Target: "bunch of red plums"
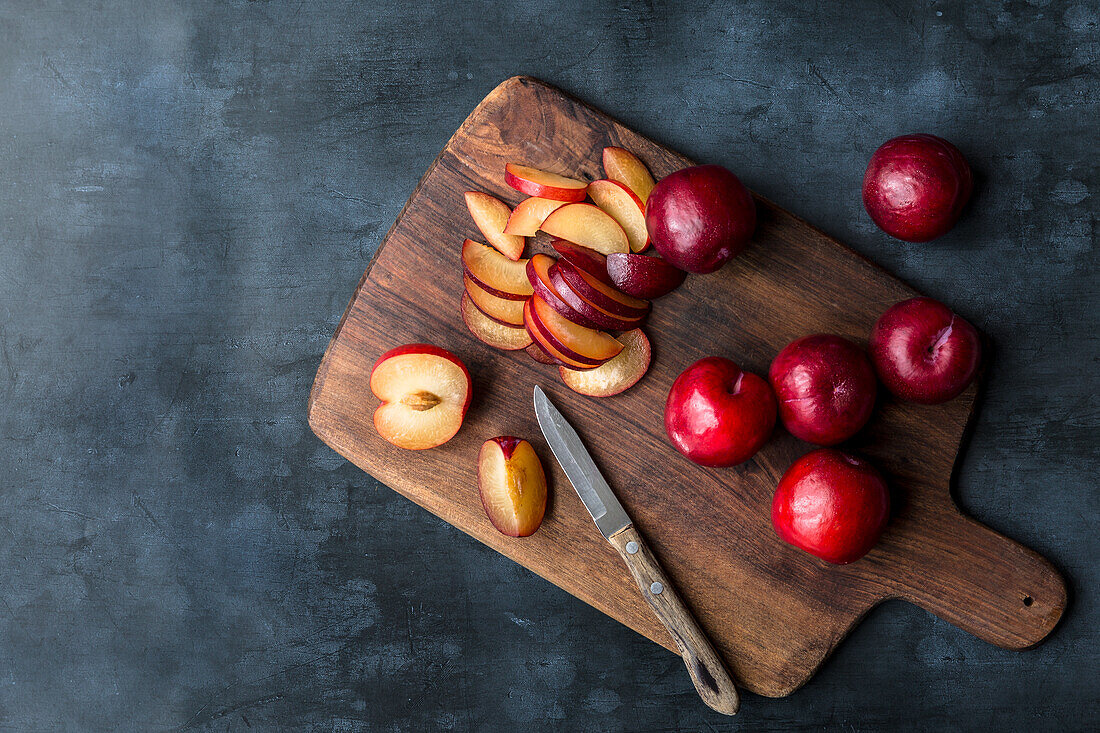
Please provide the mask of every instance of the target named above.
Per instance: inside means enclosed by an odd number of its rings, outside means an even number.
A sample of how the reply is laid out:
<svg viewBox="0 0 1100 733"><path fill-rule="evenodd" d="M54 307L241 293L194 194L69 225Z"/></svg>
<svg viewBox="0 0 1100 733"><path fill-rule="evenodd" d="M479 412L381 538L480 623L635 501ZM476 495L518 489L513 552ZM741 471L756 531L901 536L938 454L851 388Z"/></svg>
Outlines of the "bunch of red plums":
<svg viewBox="0 0 1100 733"><path fill-rule="evenodd" d="M770 439L777 417L794 437L821 446L838 445L858 433L872 416L879 382L900 399L934 405L957 397L973 380L981 359L981 340L972 326L941 303L929 298L914 298L896 304L881 315L869 335L870 357L854 342L834 334L810 334L787 345L773 360L767 379L740 369L733 361L719 357L704 358L687 368L673 384L665 406L665 427L672 444L689 459L706 466L732 466L750 459ZM790 467L780 481L772 502L772 525L783 540L829 562L843 564L858 560L874 546L889 518L889 491L880 473L869 462L827 446L804 455ZM873 156L865 176L862 195L871 218L887 233L908 241L928 241L950 230L971 193L972 175L961 153L951 143L930 135L908 135L888 141ZM716 166L702 166L673 174L659 182L646 215L655 248L672 264L697 272L713 271L744 247L756 221L750 198L721 192L737 179Z"/></svg>
<svg viewBox="0 0 1100 733"><path fill-rule="evenodd" d="M673 445L692 461L707 466L732 466L748 460L769 440L777 417L794 437L821 446L834 446L854 436L866 425L874 409L879 379L896 397L929 405L944 402L960 394L972 380L980 363L981 345L977 330L942 304L929 298L915 298L896 304L880 316L870 335L870 359L854 342L833 334L816 334L797 339L782 349L772 362L767 379L740 369L733 361L719 357L706 357L687 368L674 382L665 405L665 428ZM885 482L875 468L862 459L831 448L821 448L794 462L779 483L772 505L773 524L780 538L829 562L844 564L860 558L876 543L889 517L889 496Z"/></svg>
<svg viewBox="0 0 1100 733"><path fill-rule="evenodd" d="M537 361L558 365L562 380L577 393L600 397L616 395L637 383L649 367L651 351L641 326L650 311L650 301L676 289L689 273L713 273L746 247L756 227L756 209L751 195L734 174L718 165L695 166L675 172L656 182L638 157L619 147L603 149L604 178L590 183L518 164L506 165L505 183L528 196L514 208L484 191L464 194L471 217L490 245L467 239L462 245L463 285L462 318L477 340L504 351L524 350ZM720 357L705 358L688 368L675 382L666 401L665 426L672 443L687 457L706 466L732 466L750 459L771 436L777 416L795 437L829 447L851 438L871 418L879 380L899 398L936 404L957 396L974 377L980 358L980 341L973 327L934 299L916 298L895 305L880 317L870 336L870 360L857 345L837 335L816 334L793 341L774 358L767 381ZM834 449L821 449L799 459L780 481L773 504L773 523L781 538L832 563L848 563L861 557L876 543L889 515L889 497L884 480L868 462ZM972 176L961 154L947 142L929 135L912 135L888 141L873 156L864 181L864 202L874 221L892 236L924 242L950 229L970 194ZM470 403L472 385L467 367L450 352L429 344L411 344L391 350L379 359L371 373L370 389L382 401L373 418L378 434L396 446L417 450L439 446L457 433ZM479 487L486 513L501 533L526 537L539 527L546 505L545 475L530 444L510 435L487 440L479 456ZM540 231L550 235L559 258L540 253L523 259L527 239ZM652 244L659 257L642 254Z"/></svg>

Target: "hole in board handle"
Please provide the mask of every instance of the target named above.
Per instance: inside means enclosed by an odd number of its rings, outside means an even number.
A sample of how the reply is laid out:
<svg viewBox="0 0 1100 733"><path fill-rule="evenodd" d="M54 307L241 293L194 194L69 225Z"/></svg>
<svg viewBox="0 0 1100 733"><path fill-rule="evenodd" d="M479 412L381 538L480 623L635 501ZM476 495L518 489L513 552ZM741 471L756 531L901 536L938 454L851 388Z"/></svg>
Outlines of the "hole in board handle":
<svg viewBox="0 0 1100 733"><path fill-rule="evenodd" d="M1034 602L1033 598L1029 595L1025 595L1023 599L1023 605L1028 607L1032 606Z"/></svg>

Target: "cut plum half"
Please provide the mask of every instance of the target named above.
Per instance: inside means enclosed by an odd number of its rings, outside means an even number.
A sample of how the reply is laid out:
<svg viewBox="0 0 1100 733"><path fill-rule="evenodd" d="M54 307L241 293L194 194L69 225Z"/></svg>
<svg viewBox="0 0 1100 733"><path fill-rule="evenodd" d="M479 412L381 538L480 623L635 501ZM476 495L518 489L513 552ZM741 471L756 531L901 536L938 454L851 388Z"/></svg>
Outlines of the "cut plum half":
<svg viewBox="0 0 1100 733"><path fill-rule="evenodd" d="M639 326L645 321L645 315L638 317L625 317L611 313L591 302L578 292L562 277L560 264L556 264L549 269L550 282L556 293L560 294L560 298L568 307L599 328L620 331L630 330Z"/></svg>
<svg viewBox="0 0 1100 733"><path fill-rule="evenodd" d="M533 341L524 326L516 327L507 325L494 320L478 309L471 299L468 293L463 292L460 307L463 321L472 334L479 340L488 345L501 350L512 351L527 348Z"/></svg>
<svg viewBox="0 0 1100 733"><path fill-rule="evenodd" d="M519 235L524 237L535 236L540 226L549 214L567 203L562 201L537 197L530 197L520 202L512 212L504 229L504 233L510 235Z"/></svg>
<svg viewBox="0 0 1100 733"><path fill-rule="evenodd" d="M589 183L588 194L598 207L611 216L621 227L627 235L630 251L636 253L645 250L650 243L645 219L644 204L633 191L622 182L608 179L602 179Z"/></svg>
<svg viewBox="0 0 1100 733"><path fill-rule="evenodd" d="M560 261L557 266L566 282L588 301L611 313L627 318L640 318L647 314L650 306L649 302L623 293L613 286L607 285L588 273L574 266L569 261Z"/></svg>
<svg viewBox="0 0 1100 733"><path fill-rule="evenodd" d="M513 211L502 201L486 193L475 191L468 191L464 194L467 207L475 224L490 244L509 259L515 261L521 259L525 246L525 237L504 232Z"/></svg>
<svg viewBox="0 0 1100 733"><path fill-rule="evenodd" d="M461 256L466 275L490 294L509 300L522 300L531 295L533 291L526 275L526 259L512 261L493 248L466 238L463 244Z"/></svg>
<svg viewBox="0 0 1100 733"><path fill-rule="evenodd" d="M651 348L649 340L641 329L636 329L620 334L617 338L624 346L623 350L616 356L597 368L583 371L573 370L566 367L559 367L559 373L564 383L576 392L590 396L605 397L621 393L638 382L647 371L651 360Z"/></svg>
<svg viewBox="0 0 1100 733"><path fill-rule="evenodd" d="M541 224L540 229L550 235L587 247L605 255L614 252L630 252L629 240L623 228L608 214L594 204L584 203L573 203L554 210Z"/></svg>
<svg viewBox="0 0 1100 733"><path fill-rule="evenodd" d="M472 381L464 363L450 352L430 344L410 344L389 350L375 362L370 375L370 391L383 402L376 410L373 417L375 428L381 437L397 447L413 450L429 449L445 443L458 432L470 403L472 392Z"/></svg>
<svg viewBox="0 0 1100 733"><path fill-rule="evenodd" d="M524 311L525 319L525 326L534 343L559 364L574 369L581 370L595 368L604 362L598 360L573 358L562 352L542 325L533 315L532 301L539 296L534 296L525 303Z"/></svg>
<svg viewBox="0 0 1100 733"><path fill-rule="evenodd" d="M654 179L645 164L632 153L620 147L606 147L603 151L602 161L606 177L620 182L626 185L644 205L650 193L656 184Z"/></svg>
<svg viewBox="0 0 1100 733"><path fill-rule="evenodd" d="M525 537L534 533L542 523L547 503L547 484L543 467L537 454L529 442L512 436L499 436L485 441L478 455L478 482L480 498L485 512L493 526L504 535L511 537Z"/></svg>
<svg viewBox="0 0 1100 733"><path fill-rule="evenodd" d="M467 275L464 275L464 288L474 305L483 313L490 318L502 324L517 327L523 327L523 301L505 299L494 295L485 290Z"/></svg>
<svg viewBox="0 0 1100 733"><path fill-rule="evenodd" d="M661 258L631 253L618 253L606 257L606 270L616 288L625 294L639 298L653 299L665 295L679 287L685 281L687 273L669 264Z"/></svg>
<svg viewBox="0 0 1100 733"><path fill-rule="evenodd" d="M519 191L530 196L567 202L582 202L586 196L587 183L582 181L535 168L508 162L505 169L505 180L506 184Z"/></svg>

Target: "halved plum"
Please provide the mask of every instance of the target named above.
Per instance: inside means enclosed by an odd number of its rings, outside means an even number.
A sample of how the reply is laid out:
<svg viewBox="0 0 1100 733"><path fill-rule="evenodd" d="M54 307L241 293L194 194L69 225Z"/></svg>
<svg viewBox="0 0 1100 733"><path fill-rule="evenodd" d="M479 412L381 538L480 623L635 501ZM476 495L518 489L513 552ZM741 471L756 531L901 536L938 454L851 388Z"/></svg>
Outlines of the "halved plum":
<svg viewBox="0 0 1100 733"><path fill-rule="evenodd" d="M517 261L522 257L526 242L524 237L504 232L513 211L504 202L486 193L475 191L467 191L464 196L469 211L475 223L490 244L510 260Z"/></svg>
<svg viewBox="0 0 1100 733"><path fill-rule="evenodd" d="M427 449L443 444L458 432L471 401L472 383L469 372L463 362L450 352L431 344L410 344L389 350L376 361L370 374L370 389L382 402L374 413L374 425L380 436L397 447L413 450Z"/></svg>
<svg viewBox="0 0 1100 733"><path fill-rule="evenodd" d="M624 183L644 204L655 185L654 178L645 165L632 153L620 147L606 147L603 151L602 161L606 177Z"/></svg>
<svg viewBox="0 0 1100 733"><path fill-rule="evenodd" d="M580 325L590 328L601 328L600 324L587 317L581 312L571 307L558 291L551 279L550 272L556 261L553 257L541 253L535 255L528 261L527 274L535 293L549 304L557 311L570 320Z"/></svg>
<svg viewBox="0 0 1100 733"><path fill-rule="evenodd" d="M520 202L512 212L504 229L504 233L509 235L534 236L544 220L556 209L564 206L566 202L562 201L537 197L530 197Z"/></svg>
<svg viewBox="0 0 1100 733"><path fill-rule="evenodd" d="M603 179L591 182L588 187L588 195L600 208L611 216L622 228L626 234L631 252L642 252L650 243L645 219L644 204L627 185L619 181L608 179Z"/></svg>
<svg viewBox="0 0 1100 733"><path fill-rule="evenodd" d="M510 260L495 249L487 245L467 239L463 242L461 256L465 273L475 282L492 295L509 300L522 300L531 295L533 291L526 275L526 259L515 261Z"/></svg>
<svg viewBox="0 0 1100 733"><path fill-rule="evenodd" d="M460 307L464 323L473 335L479 340L488 345L501 350L512 351L526 348L531 344L532 340L525 327L513 327L494 320L485 314L474 305L468 293L464 292L461 299Z"/></svg>
<svg viewBox="0 0 1100 733"><path fill-rule="evenodd" d="M567 261L557 263L562 276L573 288L587 300L609 312L627 318L638 318L647 314L650 306L649 302L623 293L613 286L609 286L586 272L574 266Z"/></svg>
<svg viewBox="0 0 1100 733"><path fill-rule="evenodd" d="M687 273L669 264L661 258L631 253L617 253L606 257L607 272L616 287L625 294L636 297L650 299L660 297L674 290L684 282Z"/></svg>
<svg viewBox="0 0 1100 733"><path fill-rule="evenodd" d="M608 285L614 285L607 271L606 262L606 256L594 250L563 239L553 239L550 244L563 258L579 268L587 272Z"/></svg>
<svg viewBox="0 0 1100 733"><path fill-rule="evenodd" d="M629 241L623 228L608 214L594 204L584 203L573 203L554 210L541 224L540 229L550 235L591 248L605 255L614 252L630 252Z"/></svg>
<svg viewBox="0 0 1100 733"><path fill-rule="evenodd" d="M602 365L594 369L581 371L560 367L559 372L564 383L578 393L599 397L605 397L621 393L639 381L648 369L651 357L651 347L648 339L641 329L636 329L620 334L617 338L624 346L623 351Z"/></svg>
<svg viewBox="0 0 1100 733"><path fill-rule="evenodd" d="M505 170L505 183L515 189L530 196L576 203L585 199L587 186L585 182L528 166L508 163Z"/></svg>
<svg viewBox="0 0 1100 733"><path fill-rule="evenodd" d="M549 269L550 283L565 304L573 311L580 314L588 321L594 324L598 328L620 331L630 330L639 326L644 322L646 316L628 318L606 311L585 298L562 277L560 265L556 264Z"/></svg>
<svg viewBox="0 0 1100 733"><path fill-rule="evenodd" d="M471 279L468 275L464 275L464 288L474 305L486 315L492 319L505 325L516 327L523 327L523 317L522 313L523 301L505 299L491 294Z"/></svg>

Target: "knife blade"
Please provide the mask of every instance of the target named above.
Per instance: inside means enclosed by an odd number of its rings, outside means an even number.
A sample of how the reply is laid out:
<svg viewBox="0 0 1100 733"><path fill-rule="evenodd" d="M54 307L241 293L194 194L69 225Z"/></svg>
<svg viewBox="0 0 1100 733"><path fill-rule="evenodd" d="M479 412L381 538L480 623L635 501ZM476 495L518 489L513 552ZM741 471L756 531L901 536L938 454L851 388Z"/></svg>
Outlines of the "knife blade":
<svg viewBox="0 0 1100 733"><path fill-rule="evenodd" d="M591 457L579 435L550 401L540 387L534 386L534 404L537 420L551 450L605 539L632 525L631 520Z"/></svg>
<svg viewBox="0 0 1100 733"><path fill-rule="evenodd" d="M700 698L711 708L726 715L735 715L741 702L736 687L723 661L698 623L667 577L657 558L651 552L590 455L577 432L550 401L540 387L534 386L534 405L537 419L552 452L603 536L618 551L638 585L643 597L674 640Z"/></svg>

